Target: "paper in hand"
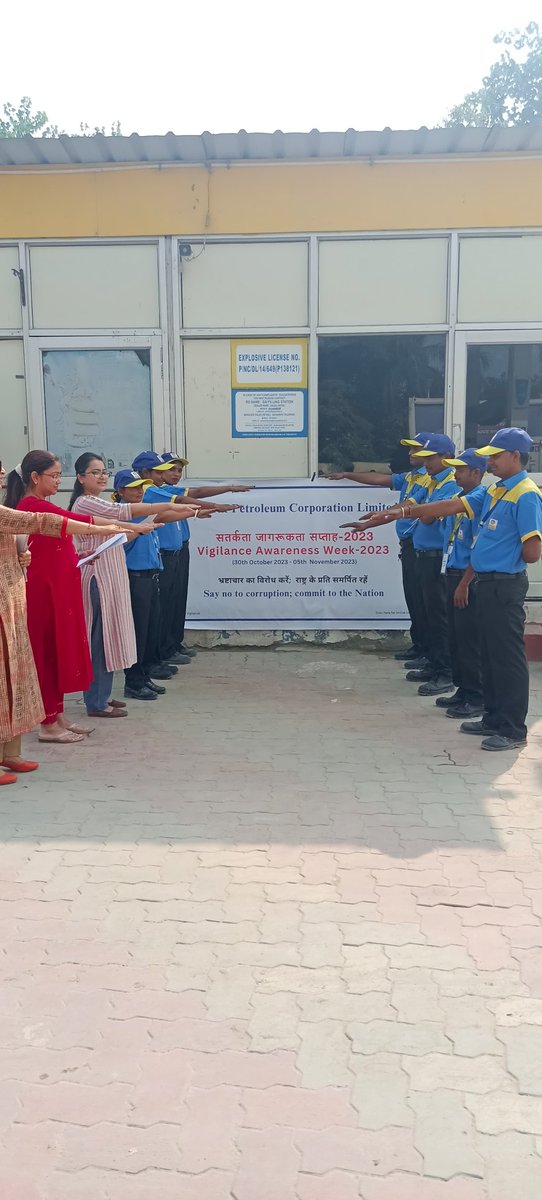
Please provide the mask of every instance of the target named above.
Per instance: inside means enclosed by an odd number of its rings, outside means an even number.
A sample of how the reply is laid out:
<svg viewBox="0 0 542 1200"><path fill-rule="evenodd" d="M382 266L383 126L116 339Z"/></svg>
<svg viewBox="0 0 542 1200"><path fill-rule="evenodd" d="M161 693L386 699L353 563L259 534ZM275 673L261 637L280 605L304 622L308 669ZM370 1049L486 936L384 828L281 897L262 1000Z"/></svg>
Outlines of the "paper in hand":
<svg viewBox="0 0 542 1200"><path fill-rule="evenodd" d="M80 569L84 565L93 561L113 547L117 545L119 546L128 541L127 536L125 532L121 532L116 534L97 545L96 549L89 555L79 560L77 565Z"/></svg>

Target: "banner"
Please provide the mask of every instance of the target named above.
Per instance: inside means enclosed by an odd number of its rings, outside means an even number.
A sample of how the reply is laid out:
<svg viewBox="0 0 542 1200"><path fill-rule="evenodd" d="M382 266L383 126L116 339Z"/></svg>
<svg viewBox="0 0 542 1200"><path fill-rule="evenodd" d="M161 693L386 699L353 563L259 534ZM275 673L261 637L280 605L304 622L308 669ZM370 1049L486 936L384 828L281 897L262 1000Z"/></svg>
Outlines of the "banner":
<svg viewBox="0 0 542 1200"><path fill-rule="evenodd" d="M301 480L260 486L249 492L216 499L241 503L236 512L191 521L191 563L187 627L214 629L403 629L409 624L402 588L398 541L394 524L363 532L341 529L340 524L388 507L396 497L387 489L331 482Z"/></svg>

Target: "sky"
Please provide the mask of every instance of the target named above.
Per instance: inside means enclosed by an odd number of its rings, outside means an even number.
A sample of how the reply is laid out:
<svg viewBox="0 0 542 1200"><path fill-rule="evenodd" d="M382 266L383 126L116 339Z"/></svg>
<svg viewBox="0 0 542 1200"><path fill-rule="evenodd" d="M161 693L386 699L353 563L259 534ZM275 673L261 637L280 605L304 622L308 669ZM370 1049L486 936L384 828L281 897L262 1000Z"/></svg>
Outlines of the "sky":
<svg viewBox="0 0 542 1200"><path fill-rule="evenodd" d="M11 4L2 14L3 49L0 92L0 105L29 94L36 108L45 109L51 122L75 134L81 121L108 127L118 118L124 134L198 133L238 131L374 129L434 127L469 90L475 89L501 50L491 41L498 30L524 26L532 19L542 24L542 0L337 0L205 0L199 4L168 0L78 0L27 0L23 8Z"/></svg>

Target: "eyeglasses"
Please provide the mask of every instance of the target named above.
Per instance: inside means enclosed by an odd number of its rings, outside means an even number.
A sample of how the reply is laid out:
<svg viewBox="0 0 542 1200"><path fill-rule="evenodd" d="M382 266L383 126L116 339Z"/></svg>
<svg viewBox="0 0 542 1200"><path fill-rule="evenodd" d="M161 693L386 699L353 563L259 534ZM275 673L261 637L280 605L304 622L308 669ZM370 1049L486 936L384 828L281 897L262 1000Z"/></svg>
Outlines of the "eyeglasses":
<svg viewBox="0 0 542 1200"><path fill-rule="evenodd" d="M45 476L57 481L61 480L62 476L62 472L57 472L53 473L49 472L44 472Z"/></svg>
<svg viewBox="0 0 542 1200"><path fill-rule="evenodd" d="M110 471L104 469L96 470L88 471L83 474L90 475L96 478L104 477L107 478L110 476Z"/></svg>

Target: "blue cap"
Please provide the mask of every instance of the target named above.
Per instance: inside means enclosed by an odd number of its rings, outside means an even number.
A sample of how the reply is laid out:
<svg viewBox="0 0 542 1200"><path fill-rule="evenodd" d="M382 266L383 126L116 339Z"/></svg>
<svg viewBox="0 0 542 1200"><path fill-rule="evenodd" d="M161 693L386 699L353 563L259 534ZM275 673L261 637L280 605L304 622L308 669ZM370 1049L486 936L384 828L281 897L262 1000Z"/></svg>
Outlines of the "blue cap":
<svg viewBox="0 0 542 1200"><path fill-rule="evenodd" d="M483 473L487 470L487 458L481 456L480 452L473 448L468 448L461 452L454 458L447 458L444 460L446 464L454 467L465 466Z"/></svg>
<svg viewBox="0 0 542 1200"><path fill-rule="evenodd" d="M430 432L424 431L414 434L414 439L401 439L401 445L416 447L422 448L426 440L432 436Z"/></svg>
<svg viewBox="0 0 542 1200"><path fill-rule="evenodd" d="M171 460L167 462L164 461L164 456L152 451L144 451L135 458L132 464L132 468L137 472L144 470L167 470L172 465Z"/></svg>
<svg viewBox="0 0 542 1200"><path fill-rule="evenodd" d="M426 436L422 444L423 448L416 452L415 457L429 457L435 455L450 457L455 456L455 443L447 435L431 433Z"/></svg>
<svg viewBox="0 0 542 1200"><path fill-rule="evenodd" d="M476 455L487 457L506 451L517 451L521 453L527 453L531 451L534 445L533 441L526 430L516 427L499 429L494 435L488 445L476 450Z"/></svg>
<svg viewBox="0 0 542 1200"><path fill-rule="evenodd" d="M162 462L170 465L177 464L184 466L188 465L189 460L177 454L174 454L170 452L164 452L161 456Z"/></svg>
<svg viewBox="0 0 542 1200"><path fill-rule="evenodd" d="M115 492L127 487L142 486L143 481L136 471L128 469L122 469L115 474L113 485Z"/></svg>

